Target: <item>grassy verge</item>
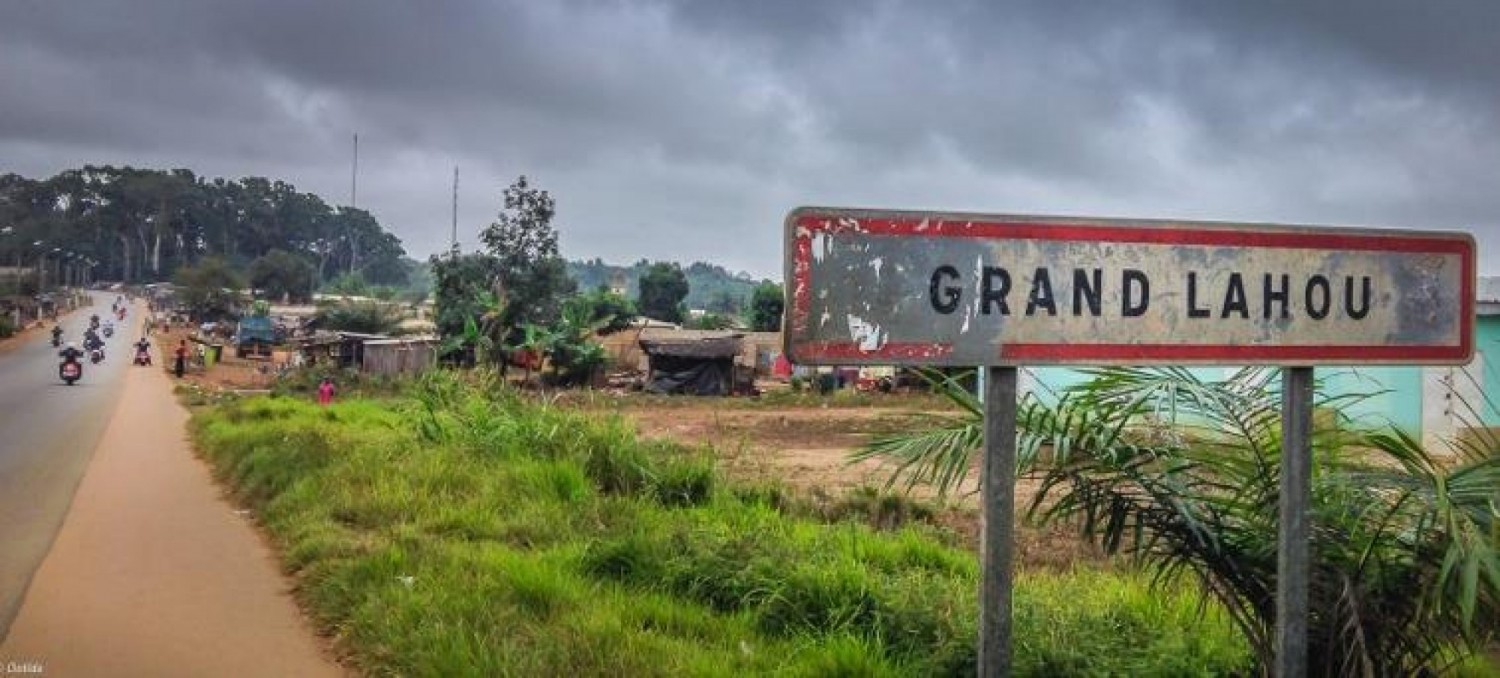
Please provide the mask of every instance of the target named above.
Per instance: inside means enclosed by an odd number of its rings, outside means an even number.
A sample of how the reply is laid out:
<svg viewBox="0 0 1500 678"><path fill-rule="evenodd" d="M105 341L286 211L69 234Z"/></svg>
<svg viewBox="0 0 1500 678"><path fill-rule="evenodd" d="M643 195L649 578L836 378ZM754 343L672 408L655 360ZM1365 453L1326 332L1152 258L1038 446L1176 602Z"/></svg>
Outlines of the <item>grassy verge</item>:
<svg viewBox="0 0 1500 678"><path fill-rule="evenodd" d="M727 484L705 451L637 439L623 421L539 405L495 387L437 374L399 398L347 401L323 410L299 398L252 398L204 406L195 415L195 436L217 473L255 511L299 581L299 597L311 614L369 673L413 675L973 675L977 576L974 555L948 546L920 522L882 531L859 519L832 522L801 510L775 490ZM1249 655L1225 619L1187 590L1153 590L1137 575L1082 570L1022 575L1015 604L1017 669L1023 675L1202 675L1245 671Z"/></svg>

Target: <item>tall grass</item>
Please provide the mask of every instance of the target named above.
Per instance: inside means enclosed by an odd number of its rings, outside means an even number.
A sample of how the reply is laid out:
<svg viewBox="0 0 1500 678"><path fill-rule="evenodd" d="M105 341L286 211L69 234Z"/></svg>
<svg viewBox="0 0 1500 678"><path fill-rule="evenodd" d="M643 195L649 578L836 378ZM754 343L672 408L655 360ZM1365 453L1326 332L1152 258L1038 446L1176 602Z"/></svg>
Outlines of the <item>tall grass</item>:
<svg viewBox="0 0 1500 678"><path fill-rule="evenodd" d="M973 554L949 547L922 522L882 523L857 514L830 523L766 492L726 483L706 451L640 440L622 420L589 416L519 397L498 383L436 375L394 400L351 400L323 409L296 398L254 398L203 409L195 416L195 436L218 474L257 515L279 547L285 567L299 577L299 597L316 620L368 673L412 675L970 675L974 670L978 574ZM1233 673L1248 667L1249 655L1226 618L1191 589L1152 589L1142 574L1086 571L1021 576L1016 599L1017 672L1028 675L1192 675Z"/></svg>

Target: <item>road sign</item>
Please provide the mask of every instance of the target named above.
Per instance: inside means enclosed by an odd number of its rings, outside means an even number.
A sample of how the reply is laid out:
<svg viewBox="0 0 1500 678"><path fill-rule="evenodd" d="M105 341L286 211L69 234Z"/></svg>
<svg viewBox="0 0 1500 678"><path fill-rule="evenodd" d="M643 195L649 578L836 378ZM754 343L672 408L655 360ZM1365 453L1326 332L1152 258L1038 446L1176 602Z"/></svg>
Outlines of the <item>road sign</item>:
<svg viewBox="0 0 1500 678"><path fill-rule="evenodd" d="M1272 225L800 208L786 219L788 310L784 339L788 357L797 364L999 365L1082 364L1463 364L1473 356L1474 239L1466 233L1322 228Z"/></svg>

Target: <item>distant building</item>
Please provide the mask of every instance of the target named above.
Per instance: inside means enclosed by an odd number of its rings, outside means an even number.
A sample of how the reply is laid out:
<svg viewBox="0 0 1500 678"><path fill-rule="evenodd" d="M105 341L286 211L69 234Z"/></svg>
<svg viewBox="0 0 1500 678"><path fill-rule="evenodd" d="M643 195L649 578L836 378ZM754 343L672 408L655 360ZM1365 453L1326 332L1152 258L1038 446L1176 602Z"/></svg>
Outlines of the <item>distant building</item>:
<svg viewBox="0 0 1500 678"><path fill-rule="evenodd" d="M610 292L616 295L629 298L629 290L628 281L625 275L620 272L616 272L611 278L608 288Z"/></svg>

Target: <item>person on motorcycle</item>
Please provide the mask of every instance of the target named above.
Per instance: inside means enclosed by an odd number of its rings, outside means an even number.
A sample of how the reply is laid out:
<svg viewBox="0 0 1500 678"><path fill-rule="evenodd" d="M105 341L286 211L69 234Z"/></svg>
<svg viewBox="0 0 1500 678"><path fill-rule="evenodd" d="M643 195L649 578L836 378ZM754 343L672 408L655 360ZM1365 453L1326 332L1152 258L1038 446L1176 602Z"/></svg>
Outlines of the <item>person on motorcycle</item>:
<svg viewBox="0 0 1500 678"><path fill-rule="evenodd" d="M64 332L60 325L61 324L55 324L51 331L53 344L54 347L60 346L62 337Z"/></svg>
<svg viewBox="0 0 1500 678"><path fill-rule="evenodd" d="M143 365L148 366L152 364L152 360L149 352L150 344L147 338L143 337L134 344L136 350L135 361L136 365Z"/></svg>
<svg viewBox="0 0 1500 678"><path fill-rule="evenodd" d="M85 353L70 341L65 348L59 352L59 356L63 358L63 362L77 362Z"/></svg>
<svg viewBox="0 0 1500 678"><path fill-rule="evenodd" d="M70 342L59 354L62 360L58 368L58 377L70 386L82 376L81 358L84 353L77 346Z"/></svg>

